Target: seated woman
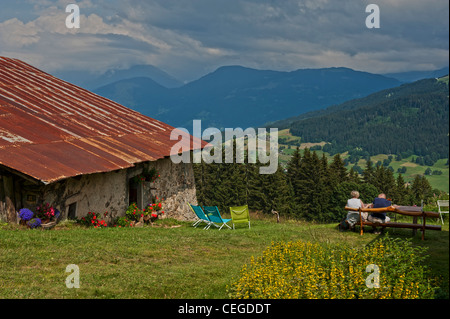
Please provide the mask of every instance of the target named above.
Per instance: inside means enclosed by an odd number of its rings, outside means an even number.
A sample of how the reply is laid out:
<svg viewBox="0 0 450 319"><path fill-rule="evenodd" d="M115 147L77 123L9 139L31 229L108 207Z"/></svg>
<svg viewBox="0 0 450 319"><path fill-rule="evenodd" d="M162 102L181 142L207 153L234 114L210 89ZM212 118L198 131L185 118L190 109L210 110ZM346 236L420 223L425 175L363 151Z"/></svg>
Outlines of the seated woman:
<svg viewBox="0 0 450 319"><path fill-rule="evenodd" d="M359 197L360 195L358 191L353 191L352 190L351 195L352 198L348 200L346 206L352 208L366 208L367 206L362 201ZM360 222L359 216L359 212L357 212L349 211L347 215L346 221L352 229L358 222ZM363 220L367 220L368 213L361 212L361 216Z"/></svg>

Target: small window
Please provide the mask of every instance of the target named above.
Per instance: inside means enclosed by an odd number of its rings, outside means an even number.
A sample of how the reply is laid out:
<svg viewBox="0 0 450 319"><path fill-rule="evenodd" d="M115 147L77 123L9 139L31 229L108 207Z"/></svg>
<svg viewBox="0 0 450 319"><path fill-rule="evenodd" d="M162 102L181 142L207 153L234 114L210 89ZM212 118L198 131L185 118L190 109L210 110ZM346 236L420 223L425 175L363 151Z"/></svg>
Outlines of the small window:
<svg viewBox="0 0 450 319"><path fill-rule="evenodd" d="M77 204L76 202L69 205L68 215L68 219L71 220L76 220L77 218L77 213L76 215L77 208Z"/></svg>

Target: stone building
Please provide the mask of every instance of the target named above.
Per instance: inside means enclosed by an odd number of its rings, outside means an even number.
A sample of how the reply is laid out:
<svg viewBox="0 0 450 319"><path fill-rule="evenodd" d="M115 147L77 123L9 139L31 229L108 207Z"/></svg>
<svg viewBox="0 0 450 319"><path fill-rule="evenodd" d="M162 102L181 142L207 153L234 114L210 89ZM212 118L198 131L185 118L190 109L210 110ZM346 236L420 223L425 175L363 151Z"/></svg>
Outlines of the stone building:
<svg viewBox="0 0 450 319"><path fill-rule="evenodd" d="M173 145L179 141L170 139L173 127L143 115L105 98L54 77L19 60L0 57L0 221L17 222L17 211L22 208L28 208L34 211L38 204L49 203L59 210L64 218L76 219L85 216L88 212L109 213L110 218L122 216L131 203L136 202L141 208L151 203L153 197L164 198L164 209L167 217L190 221L193 217L186 202L196 203L195 185L192 164L174 164L170 159ZM135 177L152 168L156 169L160 177L154 182L139 183ZM205 143L190 136L184 140L190 141L189 150L194 150L193 144L204 148Z"/></svg>

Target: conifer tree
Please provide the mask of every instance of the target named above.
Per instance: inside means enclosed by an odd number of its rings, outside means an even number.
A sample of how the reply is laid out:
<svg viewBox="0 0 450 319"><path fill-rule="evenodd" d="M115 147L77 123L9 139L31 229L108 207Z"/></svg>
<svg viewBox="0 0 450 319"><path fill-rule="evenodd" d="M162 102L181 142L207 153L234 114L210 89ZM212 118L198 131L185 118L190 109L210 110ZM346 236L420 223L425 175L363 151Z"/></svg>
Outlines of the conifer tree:
<svg viewBox="0 0 450 319"><path fill-rule="evenodd" d="M337 185L338 184L349 180L348 175L348 173L343 160L341 158L340 154L338 153L336 154L335 154L332 162L329 166L331 173L331 177L335 179Z"/></svg>
<svg viewBox="0 0 450 319"><path fill-rule="evenodd" d="M398 205L409 205L409 200L408 196L410 192L409 193L409 188L406 184L402 174L399 174L397 177L395 186L392 198L394 203Z"/></svg>
<svg viewBox="0 0 450 319"><path fill-rule="evenodd" d="M411 188L412 196L414 200L416 205L420 205L422 200L426 203L429 198L432 197L432 188L428 180L425 176L420 175L416 175L411 186Z"/></svg>
<svg viewBox="0 0 450 319"><path fill-rule="evenodd" d="M373 163L370 159L366 162L366 166L364 171L363 172L363 179L364 183L373 184L374 178L374 170Z"/></svg>

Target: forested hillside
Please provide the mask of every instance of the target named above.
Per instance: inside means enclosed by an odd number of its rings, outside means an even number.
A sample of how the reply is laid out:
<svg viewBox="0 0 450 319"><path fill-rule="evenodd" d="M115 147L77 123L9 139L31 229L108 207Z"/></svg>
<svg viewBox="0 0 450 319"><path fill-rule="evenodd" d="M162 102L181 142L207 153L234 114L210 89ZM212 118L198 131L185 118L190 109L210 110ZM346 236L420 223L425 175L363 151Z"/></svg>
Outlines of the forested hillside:
<svg viewBox="0 0 450 319"><path fill-rule="evenodd" d="M303 143L316 143L324 141L330 143L322 149L332 154L358 149L362 155L391 154L399 155L405 153L425 156L433 154L439 158L448 158L449 142L449 93L448 82L434 79L428 79L382 91L361 99L353 100L337 106L318 112L306 114L299 117L272 124L272 127L289 128L293 135L301 137Z"/></svg>
<svg viewBox="0 0 450 319"><path fill-rule="evenodd" d="M426 203L435 201L434 194L440 194L440 190L433 190L425 176L417 175L411 185L406 184L401 173L395 179L393 171L382 165L376 165L369 160L361 175L357 174L353 169L348 171L340 154L336 154L331 162L325 156L319 157L316 152L306 149L301 151L298 147L285 169L280 166L277 172L271 175L259 175L259 164L222 164L195 164L194 169L196 181L197 197L199 204L207 206L218 206L222 212L228 212L229 207L247 204L251 210L270 213L272 209L277 211L285 216L307 220L326 222L338 221L346 215L344 208L352 190L358 190L361 194L361 199L368 204L382 191L398 205L420 205L422 199Z"/></svg>

